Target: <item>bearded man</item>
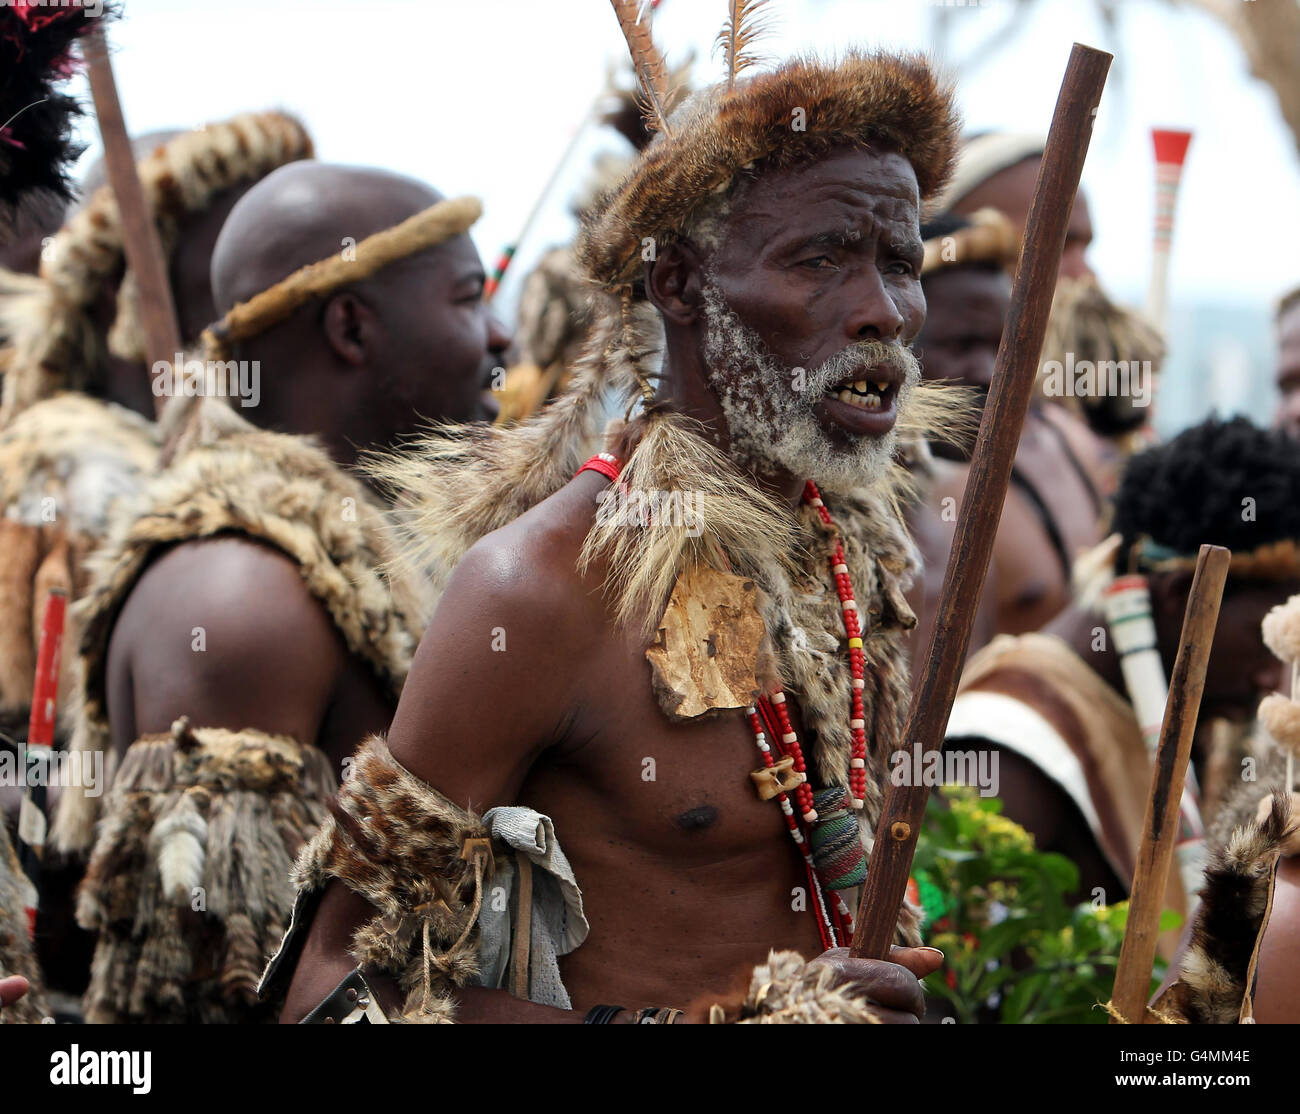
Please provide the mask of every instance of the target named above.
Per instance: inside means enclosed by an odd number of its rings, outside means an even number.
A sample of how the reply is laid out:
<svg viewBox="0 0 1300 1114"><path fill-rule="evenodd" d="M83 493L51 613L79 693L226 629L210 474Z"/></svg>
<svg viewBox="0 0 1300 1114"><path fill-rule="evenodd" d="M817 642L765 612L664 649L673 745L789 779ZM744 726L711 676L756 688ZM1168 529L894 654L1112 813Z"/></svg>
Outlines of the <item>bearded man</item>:
<svg viewBox="0 0 1300 1114"><path fill-rule="evenodd" d="M1125 361L1130 371L1129 393L1089 387L1082 377L1070 385L1044 386L1047 400L1085 422L1096 436L1093 451L1078 454L1094 483L1106 495L1113 490L1125 457L1153 440L1149 430L1154 376L1164 356L1164 338L1145 318L1113 302L1101 286L1086 257L1094 232L1086 195L1080 189L1071 212L1052 310L1040 362L1045 366L1054 361L1071 370L1088 361L1096 369L1103 363ZM990 207L1004 214L1022 237L1042 159L1044 138L1030 134L987 132L964 139L955 171L937 209L965 217Z"/></svg>
<svg viewBox="0 0 1300 1114"><path fill-rule="evenodd" d="M903 595L916 564L894 502L904 473L892 457L897 438L943 416L907 347L921 322L919 210L946 176L956 134L952 98L918 58L851 52L840 64L794 61L766 74L730 76L657 123L661 134L585 225L578 259L602 293L592 342L570 391L521 426L432 438L415 457L379 469L414 498L424 548L453 566L387 737L364 743L327 822L300 859L294 926L263 981L268 995L288 994L282 1019L575 1023L703 1021L916 1021L925 1009L918 981L942 961L935 949L900 947L889 962L849 958L855 889L866 875L863 842L879 812L884 756L897 747L907 691L902 639L914 621ZM598 457L600 401L608 388L643 409ZM656 59L633 47L657 104ZM919 944L913 911L902 911L898 939Z"/></svg>
<svg viewBox="0 0 1300 1114"><path fill-rule="evenodd" d="M1097 441L1083 423L1035 396L1026 415L971 645L972 653L998 634L1021 634L1041 628L1070 604L1073 560L1099 542L1102 502L1091 475L1098 457ZM926 249L922 280L927 306L926 320L915 346L927 379L972 387L982 400L988 393L1010 301L1011 273L1019 253L1021 233L1005 216L989 208L970 218L940 213L922 228ZM924 558L926 592L915 644L924 647L932 624L968 472L966 450L941 438L931 446L937 459L922 478L923 502L909 514Z"/></svg>
<svg viewBox="0 0 1300 1114"><path fill-rule="evenodd" d="M203 397L169 423L180 430L174 459L127 514L116 516L81 611L81 688L74 749L121 756L104 801L65 792L54 832L65 849L91 852L78 903L78 921L99 936L84 1010L89 1021L226 1022L266 1020L254 992L261 966L283 932L291 901L290 865L301 844L314 832L357 737L388 724L427 611L418 579L390 575L385 507L345 466L361 448L393 447L425 419L481 420L484 379L509 341L483 304L484 271L467 233L481 207L471 198L446 201L423 183L377 170L301 162L272 173L234 206L213 252L212 286L225 317L205 337L209 357L264 369L252 426L219 398Z"/></svg>

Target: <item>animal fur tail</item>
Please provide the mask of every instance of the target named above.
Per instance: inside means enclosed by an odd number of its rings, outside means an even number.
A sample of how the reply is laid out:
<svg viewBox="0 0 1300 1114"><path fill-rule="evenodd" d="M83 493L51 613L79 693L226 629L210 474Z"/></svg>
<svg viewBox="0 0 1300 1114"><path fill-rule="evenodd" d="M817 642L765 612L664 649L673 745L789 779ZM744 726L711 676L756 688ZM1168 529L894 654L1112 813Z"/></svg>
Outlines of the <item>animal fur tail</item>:
<svg viewBox="0 0 1300 1114"><path fill-rule="evenodd" d="M1153 1010L1193 1024L1237 1024L1245 1001L1253 992L1254 960L1258 941L1265 928L1280 847L1291 831L1290 798L1279 792L1274 794L1270 811L1262 822L1251 819L1233 829L1224 841L1213 846L1190 943L1182 959L1180 978L1151 1005Z"/></svg>
<svg viewBox="0 0 1300 1114"><path fill-rule="evenodd" d="M256 988L265 960L283 935L293 903L291 872L294 858L324 821L336 778L322 752L288 738L250 730L192 729L181 719L170 734L142 738L128 750L114 783L78 900L78 922L99 934L84 1008L87 1022L210 1023L274 1021L274 1009L257 1000Z"/></svg>

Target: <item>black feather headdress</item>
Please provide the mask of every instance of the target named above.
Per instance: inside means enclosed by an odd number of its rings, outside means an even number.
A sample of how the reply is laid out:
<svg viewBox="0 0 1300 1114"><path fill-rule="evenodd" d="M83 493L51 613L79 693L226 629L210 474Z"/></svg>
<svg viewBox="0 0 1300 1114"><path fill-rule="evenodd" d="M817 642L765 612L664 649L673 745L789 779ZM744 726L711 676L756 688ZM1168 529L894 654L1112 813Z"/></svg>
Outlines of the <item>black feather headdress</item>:
<svg viewBox="0 0 1300 1114"><path fill-rule="evenodd" d="M71 50L75 42L104 18L107 13L106 4L30 5L22 0L0 5L0 219L6 222L14 207L27 195L41 190L63 197L69 196L68 166L81 150L74 140L73 126L81 110L77 101L59 88L79 63Z"/></svg>

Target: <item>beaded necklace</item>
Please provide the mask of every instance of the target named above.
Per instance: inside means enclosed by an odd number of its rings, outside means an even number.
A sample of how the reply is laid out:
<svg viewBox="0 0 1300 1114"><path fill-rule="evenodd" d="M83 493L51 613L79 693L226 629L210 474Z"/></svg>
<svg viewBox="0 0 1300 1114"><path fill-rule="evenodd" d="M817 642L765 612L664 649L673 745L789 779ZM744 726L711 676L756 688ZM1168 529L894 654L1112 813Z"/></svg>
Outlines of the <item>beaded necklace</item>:
<svg viewBox="0 0 1300 1114"><path fill-rule="evenodd" d="M829 568L839 596L848 645L852 685L850 715L851 749L849 787L833 786L814 791L808 780L806 762L786 705L786 696L778 683L745 712L765 766L751 774L761 799L776 799L808 877L811 908L825 949L848 946L854 931L854 918L840 891L863 883L866 875L866 858L860 839L856 812L863 808L866 788L866 743L864 710L865 658L856 601L841 541L835 540ZM617 483L623 465L612 454L600 453L588 460L577 472L592 470ZM815 508L826 527L834 524L814 482L807 481L802 502Z"/></svg>

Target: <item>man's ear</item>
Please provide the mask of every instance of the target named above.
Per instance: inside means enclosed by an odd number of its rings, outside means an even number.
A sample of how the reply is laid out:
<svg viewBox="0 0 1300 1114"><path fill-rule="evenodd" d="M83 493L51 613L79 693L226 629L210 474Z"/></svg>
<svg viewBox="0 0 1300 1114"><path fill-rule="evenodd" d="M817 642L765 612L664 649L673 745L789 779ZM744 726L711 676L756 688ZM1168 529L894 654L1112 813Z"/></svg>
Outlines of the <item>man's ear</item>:
<svg viewBox="0 0 1300 1114"><path fill-rule="evenodd" d="M703 296L702 292L704 269L702 260L696 249L689 243L677 241L667 245L658 252L655 259L647 261L645 269L645 286L648 298L667 321L679 325L690 325L696 321Z"/></svg>
<svg viewBox="0 0 1300 1114"><path fill-rule="evenodd" d="M325 338L329 347L342 362L355 366L360 366L366 363L375 338L377 325L373 311L353 293L345 291L332 296L323 308L322 325Z"/></svg>

